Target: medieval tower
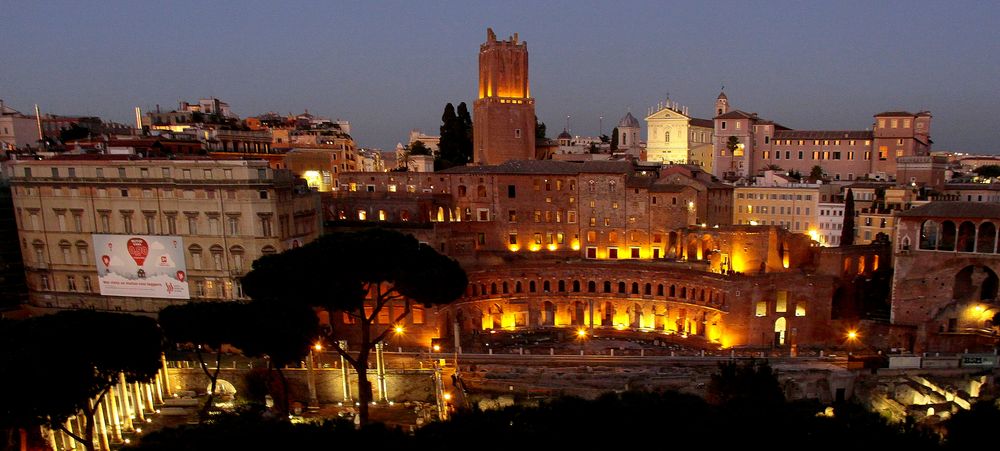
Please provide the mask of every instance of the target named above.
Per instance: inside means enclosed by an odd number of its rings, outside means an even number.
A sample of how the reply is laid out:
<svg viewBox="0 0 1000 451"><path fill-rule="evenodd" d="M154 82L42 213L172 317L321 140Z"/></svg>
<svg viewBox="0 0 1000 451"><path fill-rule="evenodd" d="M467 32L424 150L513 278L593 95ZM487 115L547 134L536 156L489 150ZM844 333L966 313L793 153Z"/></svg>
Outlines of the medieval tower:
<svg viewBox="0 0 1000 451"><path fill-rule="evenodd" d="M517 34L507 40L498 41L492 29L487 29L487 42L481 45L479 55L479 86L478 97L474 104L474 163L482 165L495 165L510 160L535 159L535 116L534 99L530 97L528 74L528 54L525 42L519 42Z"/></svg>

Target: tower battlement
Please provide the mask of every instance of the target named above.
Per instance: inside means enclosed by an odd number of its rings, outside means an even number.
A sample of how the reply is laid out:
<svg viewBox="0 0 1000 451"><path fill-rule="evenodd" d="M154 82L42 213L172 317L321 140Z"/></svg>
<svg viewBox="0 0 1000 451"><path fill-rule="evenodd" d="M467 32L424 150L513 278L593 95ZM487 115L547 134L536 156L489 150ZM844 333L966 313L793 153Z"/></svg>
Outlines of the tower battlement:
<svg viewBox="0 0 1000 451"><path fill-rule="evenodd" d="M487 29L487 41L480 46L478 95L474 105L474 160L476 164L492 165L515 159L533 159L535 154L535 122L534 99L530 97L530 88L528 74L528 54L526 42L520 41L516 33L507 40L497 40L493 29Z"/></svg>

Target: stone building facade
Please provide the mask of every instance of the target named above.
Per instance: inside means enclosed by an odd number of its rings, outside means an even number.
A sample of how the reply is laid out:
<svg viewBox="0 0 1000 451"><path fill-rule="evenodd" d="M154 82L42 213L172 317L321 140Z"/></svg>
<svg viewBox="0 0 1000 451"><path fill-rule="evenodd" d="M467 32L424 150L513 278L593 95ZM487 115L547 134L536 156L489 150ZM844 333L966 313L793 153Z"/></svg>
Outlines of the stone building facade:
<svg viewBox="0 0 1000 451"><path fill-rule="evenodd" d="M696 118L688 115L686 108L668 100L651 110L645 119L647 126L646 152L648 161L652 161L668 163L697 165L710 174L712 173L711 158L703 158L705 153L711 156L713 129L714 125L712 120Z"/></svg>
<svg viewBox="0 0 1000 451"><path fill-rule="evenodd" d="M136 312L154 312L175 301L155 298L100 296L91 234L161 235L182 237L191 300L219 300L244 298L239 282L256 258L312 240L320 234L320 196L298 184L288 171L270 169L265 161L223 161L208 159L136 159L114 156L70 156L46 160L13 161L8 168L32 307L39 308L87 308Z"/></svg>
<svg viewBox="0 0 1000 451"><path fill-rule="evenodd" d="M997 231L1000 224L1000 206L989 203L965 202L933 202L926 205L897 213L894 244L894 268L891 321L893 325L911 328L916 351L960 352L966 349L992 349L996 336L992 318L997 311L998 277L1000 270L1000 256L997 252Z"/></svg>
<svg viewBox="0 0 1000 451"><path fill-rule="evenodd" d="M931 114L926 111L915 113L903 111L892 111L875 114L871 130L844 130L836 131L794 130L760 117L756 114L730 108L726 95L721 93L717 101L717 115L714 119L714 133L713 174L721 178L735 179L751 176L769 167L779 167L783 170L808 174L814 166L820 166L832 180L853 180L864 177L884 180L897 179L897 161L913 157L929 157L931 144L930 133ZM928 177L933 180L915 180L929 183L934 182L934 173L910 160L906 177ZM730 150L727 146L732 136L738 143L736 149Z"/></svg>

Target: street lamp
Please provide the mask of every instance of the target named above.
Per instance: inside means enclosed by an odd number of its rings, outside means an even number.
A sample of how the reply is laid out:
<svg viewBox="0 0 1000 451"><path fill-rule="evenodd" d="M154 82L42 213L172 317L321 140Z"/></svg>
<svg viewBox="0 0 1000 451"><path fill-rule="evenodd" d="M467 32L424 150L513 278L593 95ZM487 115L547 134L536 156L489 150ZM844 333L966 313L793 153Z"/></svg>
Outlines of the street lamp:
<svg viewBox="0 0 1000 451"><path fill-rule="evenodd" d="M398 352L402 352L400 344L400 338L405 331L404 327L402 325L396 324L393 329L397 347Z"/></svg>
<svg viewBox="0 0 1000 451"><path fill-rule="evenodd" d="M584 355L584 347L585 341L587 337L587 330L583 328L579 328L576 332L577 337L580 343L580 355Z"/></svg>
<svg viewBox="0 0 1000 451"><path fill-rule="evenodd" d="M846 335L847 341L849 345L848 347L849 355L853 349L855 343L857 343L859 339L859 335L857 331L851 328Z"/></svg>

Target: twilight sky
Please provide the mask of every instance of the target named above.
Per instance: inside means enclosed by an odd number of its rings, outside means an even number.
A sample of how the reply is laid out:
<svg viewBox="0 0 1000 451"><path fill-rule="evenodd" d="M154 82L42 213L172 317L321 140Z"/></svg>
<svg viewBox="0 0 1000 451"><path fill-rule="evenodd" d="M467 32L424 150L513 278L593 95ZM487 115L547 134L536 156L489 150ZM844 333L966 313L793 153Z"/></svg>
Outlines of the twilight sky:
<svg viewBox="0 0 1000 451"><path fill-rule="evenodd" d="M241 118L265 112L309 112L350 121L359 146L391 148L414 127L436 135L444 103L475 100L478 48L490 26L501 39L516 32L529 44L531 89L540 119L548 125L550 138L561 132L569 115L572 134L598 135L600 115L606 134L629 109L641 120L647 109L668 94L699 117L707 117L723 82L731 105L797 129L866 129L875 113L888 110L931 110L934 149L1000 154L997 132L1000 128L1000 3L985 1L684 2L575 1L557 2L384 1L330 2L239 1L103 2L0 0L0 99L27 114L37 102L46 113L93 116L131 123L133 107L175 109L178 101L214 96L226 101Z"/></svg>

